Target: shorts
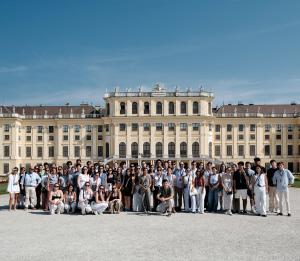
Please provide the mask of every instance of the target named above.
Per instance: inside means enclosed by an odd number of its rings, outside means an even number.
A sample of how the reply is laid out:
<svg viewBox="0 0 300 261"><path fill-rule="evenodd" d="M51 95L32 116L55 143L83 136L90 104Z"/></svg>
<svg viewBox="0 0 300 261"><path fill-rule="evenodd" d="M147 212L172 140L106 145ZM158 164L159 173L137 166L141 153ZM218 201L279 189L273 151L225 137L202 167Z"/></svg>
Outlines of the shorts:
<svg viewBox="0 0 300 261"><path fill-rule="evenodd" d="M241 196L243 200L247 199L247 189L238 189L240 190L236 190L235 197L235 199L239 199Z"/></svg>

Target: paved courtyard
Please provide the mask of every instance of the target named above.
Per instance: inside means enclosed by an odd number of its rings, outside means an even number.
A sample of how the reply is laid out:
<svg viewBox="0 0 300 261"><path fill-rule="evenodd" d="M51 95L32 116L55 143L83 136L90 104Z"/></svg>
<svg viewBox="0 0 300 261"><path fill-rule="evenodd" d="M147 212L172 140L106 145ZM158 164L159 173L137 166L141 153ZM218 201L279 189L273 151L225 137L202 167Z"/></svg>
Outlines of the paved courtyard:
<svg viewBox="0 0 300 261"><path fill-rule="evenodd" d="M292 217L280 217L270 214L267 218L252 216L235 215L231 217L221 214L176 214L170 217L161 216L155 214L149 215L130 213L122 213L118 215L105 214L100 216L62 215L51 216L41 211L28 211L27 213L22 210L10 213L7 210L7 195L0 197L0 244L1 260L5 261L12 260L131 260L300 260L300 248L299 244L300 236L300 189L290 189Z"/></svg>

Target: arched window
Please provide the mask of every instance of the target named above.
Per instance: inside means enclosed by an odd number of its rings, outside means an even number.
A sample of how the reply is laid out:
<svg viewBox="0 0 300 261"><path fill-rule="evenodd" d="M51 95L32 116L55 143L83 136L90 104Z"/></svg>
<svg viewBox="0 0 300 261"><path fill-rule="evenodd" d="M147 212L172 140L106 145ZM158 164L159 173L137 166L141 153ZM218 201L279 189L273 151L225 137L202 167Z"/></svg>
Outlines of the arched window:
<svg viewBox="0 0 300 261"><path fill-rule="evenodd" d="M194 101L196 102L193 102L193 114L198 114L199 112L199 106L198 102Z"/></svg>
<svg viewBox="0 0 300 261"><path fill-rule="evenodd" d="M137 102L133 102L132 105L132 114L137 114L138 112L138 106Z"/></svg>
<svg viewBox="0 0 300 261"><path fill-rule="evenodd" d="M156 157L162 157L163 155L163 144L161 142L157 142L156 145Z"/></svg>
<svg viewBox="0 0 300 261"><path fill-rule="evenodd" d="M134 141L131 145L131 154L132 158L138 158L138 144L135 142Z"/></svg>
<svg viewBox="0 0 300 261"><path fill-rule="evenodd" d="M144 105L144 114L149 114L150 108L149 102L145 102Z"/></svg>
<svg viewBox="0 0 300 261"><path fill-rule="evenodd" d="M119 157L122 158L126 158L126 144L123 142L122 141L119 145Z"/></svg>
<svg viewBox="0 0 300 261"><path fill-rule="evenodd" d="M175 156L175 143L174 142L170 142L168 145L168 157L170 158L174 158Z"/></svg>
<svg viewBox="0 0 300 261"><path fill-rule="evenodd" d="M109 150L109 143L106 143L106 147L105 145L106 151L106 158L109 158L110 151Z"/></svg>
<svg viewBox="0 0 300 261"><path fill-rule="evenodd" d="M169 109L168 107L169 111L169 114L174 114L175 113L175 109L174 102L169 102Z"/></svg>
<svg viewBox="0 0 300 261"><path fill-rule="evenodd" d="M180 157L187 157L187 143L186 142L182 142L181 144L180 142Z"/></svg>
<svg viewBox="0 0 300 261"><path fill-rule="evenodd" d="M192 145L192 156L195 157L199 157L200 156L199 151L199 143L198 142L194 142Z"/></svg>
<svg viewBox="0 0 300 261"><path fill-rule="evenodd" d="M181 114L186 114L186 102L181 102L181 107L180 105L181 111L180 109Z"/></svg>
<svg viewBox="0 0 300 261"><path fill-rule="evenodd" d="M106 105L106 115L109 116L110 116L110 105L108 102Z"/></svg>
<svg viewBox="0 0 300 261"><path fill-rule="evenodd" d="M126 107L125 102L121 102L120 105L120 114L125 114L126 112Z"/></svg>
<svg viewBox="0 0 300 261"><path fill-rule="evenodd" d="M156 107L156 114L162 114L162 103L161 102L157 102Z"/></svg>
<svg viewBox="0 0 300 261"><path fill-rule="evenodd" d="M143 145L143 157L150 157L150 143L149 142L145 142Z"/></svg>

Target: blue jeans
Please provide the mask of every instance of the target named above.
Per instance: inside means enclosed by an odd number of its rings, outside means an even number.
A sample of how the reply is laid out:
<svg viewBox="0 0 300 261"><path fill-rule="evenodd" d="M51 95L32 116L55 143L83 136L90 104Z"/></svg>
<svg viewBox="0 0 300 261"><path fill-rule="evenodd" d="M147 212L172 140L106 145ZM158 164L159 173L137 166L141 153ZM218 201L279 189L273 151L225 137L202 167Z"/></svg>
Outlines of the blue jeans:
<svg viewBox="0 0 300 261"><path fill-rule="evenodd" d="M218 194L219 190L217 189L211 189L209 190L208 201L208 211L210 212L212 211L217 212L218 202Z"/></svg>

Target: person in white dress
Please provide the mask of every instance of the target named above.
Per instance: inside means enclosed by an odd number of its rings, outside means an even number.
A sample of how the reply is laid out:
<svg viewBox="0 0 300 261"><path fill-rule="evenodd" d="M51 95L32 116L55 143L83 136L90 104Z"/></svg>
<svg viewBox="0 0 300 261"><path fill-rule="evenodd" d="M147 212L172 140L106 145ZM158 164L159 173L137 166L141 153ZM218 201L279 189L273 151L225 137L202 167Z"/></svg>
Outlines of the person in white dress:
<svg viewBox="0 0 300 261"><path fill-rule="evenodd" d="M9 194L9 211L13 210L16 210L17 200L18 202L18 197L20 192L20 188L19 184L20 176L18 172L18 168L16 167L15 167L10 175L9 174L8 181L7 191Z"/></svg>

